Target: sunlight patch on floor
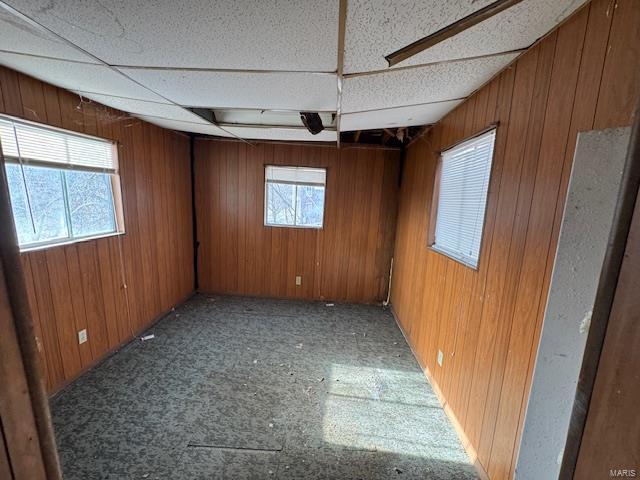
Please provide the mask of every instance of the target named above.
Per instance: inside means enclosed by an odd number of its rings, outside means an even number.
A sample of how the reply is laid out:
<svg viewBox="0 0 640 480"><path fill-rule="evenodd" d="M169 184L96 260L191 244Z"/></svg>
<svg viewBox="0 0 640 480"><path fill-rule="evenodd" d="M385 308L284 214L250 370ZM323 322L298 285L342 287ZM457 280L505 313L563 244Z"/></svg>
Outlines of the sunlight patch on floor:
<svg viewBox="0 0 640 480"><path fill-rule="evenodd" d="M434 393L430 389L422 373L418 371L405 371L336 364L332 364L327 395L324 407L323 436L325 442L353 449L395 453L403 455L468 463L468 459L462 454L458 440Z"/></svg>

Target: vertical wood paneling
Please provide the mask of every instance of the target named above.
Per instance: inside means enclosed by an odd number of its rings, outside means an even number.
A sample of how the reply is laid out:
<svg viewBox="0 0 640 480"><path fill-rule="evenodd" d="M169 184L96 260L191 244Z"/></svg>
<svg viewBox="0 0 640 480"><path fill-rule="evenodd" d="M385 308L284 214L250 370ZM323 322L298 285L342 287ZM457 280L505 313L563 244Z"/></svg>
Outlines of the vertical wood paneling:
<svg viewBox="0 0 640 480"><path fill-rule="evenodd" d="M5 275L4 266L0 263L0 332L0 349L2 356L0 363L0 431L0 446L3 450L0 454L0 479L24 479L43 480L47 478L43 461L39 433L34 416L32 394L26 375L25 365L19 342L14 311L10 303L8 283L11 277ZM3 248L8 239L2 238ZM7 194L4 187L1 195ZM3 260L7 253L3 251ZM5 476L8 470L10 476Z"/></svg>
<svg viewBox="0 0 640 480"><path fill-rule="evenodd" d="M4 433L0 429L0 478L9 480L14 478L11 469L7 455L6 442L5 443Z"/></svg>
<svg viewBox="0 0 640 480"><path fill-rule="evenodd" d="M103 298L103 293L107 288L102 284L96 244L105 242L103 240L99 242L87 242L77 245L77 249L80 268L80 277L82 284L82 296L84 303L84 311L87 321L87 326L88 332L91 332L92 340L90 344L92 356L90 362L99 357L101 353L109 350L107 327ZM111 316L110 319L116 320L116 316Z"/></svg>
<svg viewBox="0 0 640 480"><path fill-rule="evenodd" d="M42 341L43 335L40 320L39 310L36 305L31 313L34 329L37 350L40 358L40 362L43 368L42 371L44 378L43 380L46 385L50 384L48 368L44 348ZM28 298L36 299L35 294L35 290L30 258L23 256L21 260L25 281L25 285Z"/></svg>
<svg viewBox="0 0 640 480"><path fill-rule="evenodd" d="M196 197L198 224L200 284L202 291L291 298L322 299L371 303L385 299L395 227L399 161L399 151L370 148L344 148L338 151L334 146L311 146L265 143L249 146L239 142L198 139L196 143ZM327 168L324 229L264 227L264 164L315 166ZM302 285L295 286L296 275L302 276Z"/></svg>
<svg viewBox="0 0 640 480"><path fill-rule="evenodd" d="M165 130L96 103L88 103L76 95L0 66L0 112L31 120L117 141L126 234L117 236L23 253L22 257L30 300L49 391L54 392L187 296L193 291L191 188L188 137ZM78 346L78 330L87 328L88 342Z"/></svg>
<svg viewBox="0 0 640 480"><path fill-rule="evenodd" d="M640 196L637 196L636 203L627 243L605 336L583 434L574 478L578 480L610 475L609 470L636 469L640 461L640 453L637 448L640 443L640 418L637 414L637 400L640 393L640 377L637 366L640 362L640 298L637 293L640 289Z"/></svg>
<svg viewBox="0 0 640 480"><path fill-rule="evenodd" d="M30 297L30 305L32 313L37 310L42 332L40 342L43 346L46 363L46 370L48 374L48 391L54 391L64 383L65 375L61 352L61 343L59 339L60 334L57 329L55 311L53 305L52 292L49 286L49 267L44 250L22 256L30 260L34 289L33 298Z"/></svg>
<svg viewBox="0 0 640 480"><path fill-rule="evenodd" d="M400 193L391 304L427 375L431 378L470 453L491 479L511 478L520 433L559 230L577 133L584 130L630 125L633 106L639 97L640 71L638 59L640 4L632 0L594 0L445 118L408 149ZM476 272L427 248L427 228L438 151L495 122L499 121L479 268ZM436 362L438 349L445 353L442 368Z"/></svg>
<svg viewBox="0 0 640 480"><path fill-rule="evenodd" d="M88 316L85 307L84 302L83 281L81 273L76 245L71 245L64 248L67 272L66 279L69 288L68 293L67 300L71 305L73 319L70 323L73 325L75 334L73 340L78 343L78 337L77 332L84 330L88 330ZM92 346L95 342L92 337L92 342L86 342L79 345L78 348L80 355L82 369L88 368L92 363L93 357ZM67 341L73 341L70 334Z"/></svg>
<svg viewBox="0 0 640 480"><path fill-rule="evenodd" d="M511 325L511 334L507 341L508 353L496 423L489 472L495 479L508 476L511 468L511 454L515 449L513 432L517 432L522 400L528 371L528 362L532 341L535 337L536 319L540 304L546 301L546 293L543 289L546 267L545 260L551 251L555 251L557 240L552 238L555 211L558 200L565 198L560 189L565 155L569 140L568 136L587 21L588 10L584 9L575 15L558 32L555 55L537 168L524 249L522 255L522 267L518 280L515 300L507 318Z"/></svg>

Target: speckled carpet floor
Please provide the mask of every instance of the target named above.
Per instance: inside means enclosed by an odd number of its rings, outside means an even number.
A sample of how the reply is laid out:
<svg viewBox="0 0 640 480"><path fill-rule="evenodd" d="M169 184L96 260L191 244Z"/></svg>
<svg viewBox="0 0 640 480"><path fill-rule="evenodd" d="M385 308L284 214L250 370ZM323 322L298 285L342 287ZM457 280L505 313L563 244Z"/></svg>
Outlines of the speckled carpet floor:
<svg viewBox="0 0 640 480"><path fill-rule="evenodd" d="M146 341L135 340L50 400L65 480L122 479L476 479L475 473L451 426L390 313L379 307L337 304L331 308L324 303L197 295L148 330L156 338Z"/></svg>

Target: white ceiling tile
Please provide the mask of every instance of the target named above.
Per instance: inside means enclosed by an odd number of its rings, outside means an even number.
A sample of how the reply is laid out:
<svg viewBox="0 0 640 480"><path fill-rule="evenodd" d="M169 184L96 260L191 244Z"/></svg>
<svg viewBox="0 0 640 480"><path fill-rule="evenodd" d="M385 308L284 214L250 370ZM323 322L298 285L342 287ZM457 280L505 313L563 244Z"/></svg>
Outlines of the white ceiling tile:
<svg viewBox="0 0 640 480"><path fill-rule="evenodd" d="M34 55L45 56L80 62L97 63L95 59L42 28L26 21L20 17L0 8L0 34L2 38L0 49L6 51Z"/></svg>
<svg viewBox="0 0 640 480"><path fill-rule="evenodd" d="M335 111L337 106L337 79L335 74L309 73L253 73L144 69L122 68L123 72L163 96L181 105L198 107L227 108L286 109L316 111L320 110Z"/></svg>
<svg viewBox="0 0 640 480"><path fill-rule="evenodd" d="M240 127L231 127L227 126L223 129L211 124L207 125L166 119L156 117L140 115L135 115L139 118L148 122L164 128L181 131L231 138L239 138L249 140L276 140L299 141L323 141L334 142L338 139L336 131L331 131L325 130L316 135L313 135L305 129L282 128Z"/></svg>
<svg viewBox="0 0 640 480"><path fill-rule="evenodd" d="M269 128L247 127L225 127L226 131L240 138L251 140L272 140L295 141L337 142L337 135L336 131L324 130L316 135L312 135L307 129L277 128Z"/></svg>
<svg viewBox="0 0 640 480"><path fill-rule="evenodd" d="M82 92L77 91L78 94L84 97L100 103L129 113L143 115L165 118L165 119L182 121L196 123L208 124L208 122L197 115L182 107L176 105L145 101L119 97Z"/></svg>
<svg viewBox="0 0 640 480"><path fill-rule="evenodd" d="M384 56L440 29L491 3L494 0L481 0L474 2L470 0L393 0L349 0L347 12L344 59L344 73L350 73L386 69L388 65ZM403 62L409 65L414 59Z"/></svg>
<svg viewBox="0 0 640 480"><path fill-rule="evenodd" d="M106 62L115 65L241 69L336 71L339 2L335 0L296 1L282 0L259 1L251 0L192 0L187 2L172 0L150 0L132 1L110 0L4 0L11 6Z"/></svg>
<svg viewBox="0 0 640 480"><path fill-rule="evenodd" d="M388 69L385 56L456 21L493 2L495 0L484 0L473 2L469 0L452 0L444 2L440 0L411 1L403 0L390 2L385 0L349 0L345 44L345 73ZM465 31L434 46L400 63L397 67L479 56L526 48L567 17L587 0L524 0L524 1Z"/></svg>
<svg viewBox="0 0 640 480"><path fill-rule="evenodd" d="M135 116L143 120L163 128L180 131L212 135L225 136L228 135L218 127L212 124L207 124L187 122L176 120L172 120L158 117L141 115L136 114Z"/></svg>
<svg viewBox="0 0 640 480"><path fill-rule="evenodd" d="M450 111L451 111L464 100L454 100L427 104L394 108L346 114L342 114L340 120L340 131L348 131L413 126L431 124L435 123Z"/></svg>
<svg viewBox="0 0 640 480"><path fill-rule="evenodd" d="M342 112L346 113L427 103L464 98L478 88L515 58L518 54L506 54L493 57L437 64L421 67L390 71L383 73L346 78L343 82L342 105Z"/></svg>
<svg viewBox="0 0 640 480"><path fill-rule="evenodd" d="M96 93L154 101L165 101L164 99L107 66L89 64L33 57L12 53L0 52L0 64L27 74L44 81L69 90L88 91Z"/></svg>

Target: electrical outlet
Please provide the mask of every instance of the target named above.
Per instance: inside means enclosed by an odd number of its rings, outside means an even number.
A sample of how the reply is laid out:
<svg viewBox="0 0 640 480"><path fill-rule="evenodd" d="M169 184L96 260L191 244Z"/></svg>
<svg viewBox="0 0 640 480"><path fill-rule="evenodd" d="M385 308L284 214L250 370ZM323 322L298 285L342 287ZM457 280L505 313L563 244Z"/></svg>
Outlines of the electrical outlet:
<svg viewBox="0 0 640 480"><path fill-rule="evenodd" d="M78 332L78 340L79 344L82 344L86 342L87 340L87 331L88 330L84 329Z"/></svg>
<svg viewBox="0 0 640 480"><path fill-rule="evenodd" d="M300 286L302 283L302 277L300 276L296 276L295 280L296 284L296 286Z"/></svg>
<svg viewBox="0 0 640 480"><path fill-rule="evenodd" d="M437 358L437 362L440 367L442 367L443 363L443 352L440 350L438 350Z"/></svg>

